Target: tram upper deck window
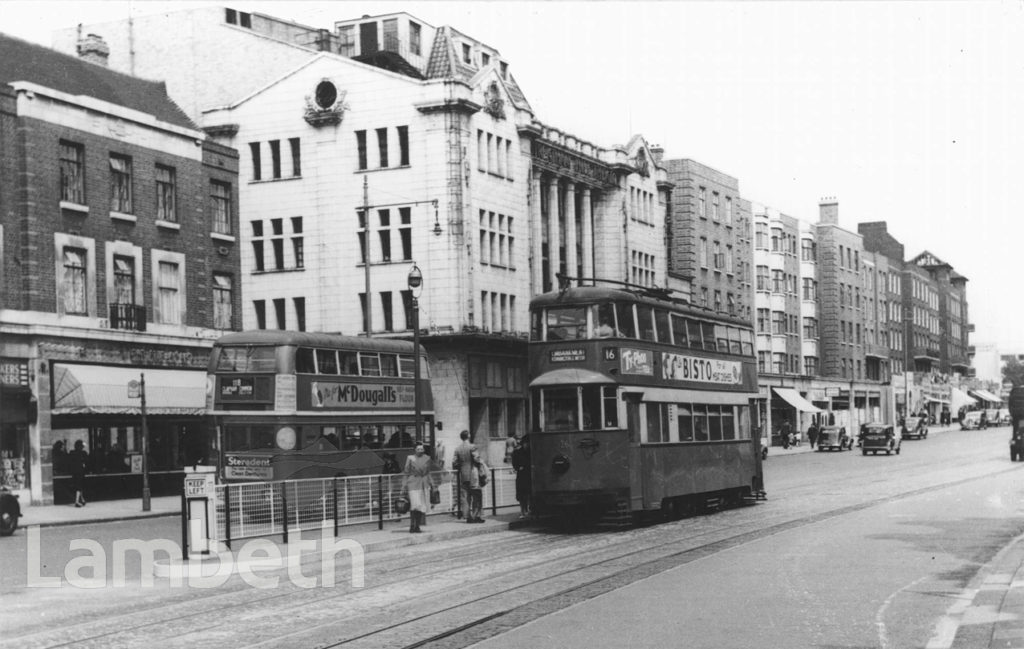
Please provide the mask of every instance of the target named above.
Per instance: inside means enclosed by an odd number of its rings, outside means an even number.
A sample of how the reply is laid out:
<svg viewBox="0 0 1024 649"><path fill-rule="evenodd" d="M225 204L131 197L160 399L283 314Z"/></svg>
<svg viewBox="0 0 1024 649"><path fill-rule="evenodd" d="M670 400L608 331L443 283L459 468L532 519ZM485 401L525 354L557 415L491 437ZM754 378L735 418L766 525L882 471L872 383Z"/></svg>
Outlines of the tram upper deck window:
<svg viewBox="0 0 1024 649"><path fill-rule="evenodd" d="M742 354L749 356L754 356L753 332L745 329L741 329L740 334L742 346Z"/></svg>
<svg viewBox="0 0 1024 649"><path fill-rule="evenodd" d="M372 376L377 377L381 376L381 369L380 356L376 353L359 352L359 356L360 368L361 368L360 375L365 376Z"/></svg>
<svg viewBox="0 0 1024 649"><path fill-rule="evenodd" d="M634 317L633 303L615 303L619 336L627 338L637 338L636 327Z"/></svg>
<svg viewBox="0 0 1024 649"><path fill-rule="evenodd" d="M539 341L543 339L543 310L538 309L530 312L530 341Z"/></svg>
<svg viewBox="0 0 1024 649"><path fill-rule="evenodd" d="M414 378L415 372L414 357L401 355L398 357L399 367L399 375L404 378Z"/></svg>
<svg viewBox="0 0 1024 649"><path fill-rule="evenodd" d="M354 376L359 376L359 371L358 356L356 352L338 350L338 365L339 373L343 375Z"/></svg>
<svg viewBox="0 0 1024 649"><path fill-rule="evenodd" d="M677 406L677 417L679 440L685 442L694 441L693 416L690 407L686 404L681 404Z"/></svg>
<svg viewBox="0 0 1024 649"><path fill-rule="evenodd" d="M562 307L546 309L546 327L547 333L546 340L550 341L565 340L577 340L586 338L587 324L585 307Z"/></svg>
<svg viewBox="0 0 1024 649"><path fill-rule="evenodd" d="M688 338L687 334L686 321L683 317L673 314L671 317L671 326L675 345L684 347L688 345Z"/></svg>
<svg viewBox="0 0 1024 649"><path fill-rule="evenodd" d="M592 313L594 325L594 338L609 338L617 336L617 330L615 322L615 312L613 303L604 303L592 306Z"/></svg>
<svg viewBox="0 0 1024 649"><path fill-rule="evenodd" d="M700 321L690 319L686 319L689 345L690 347L699 349L703 347L702 340L702 329Z"/></svg>
<svg viewBox="0 0 1024 649"><path fill-rule="evenodd" d="M708 322L701 322L700 324L702 332L703 341L705 350L715 351L717 349L715 333L715 324Z"/></svg>
<svg viewBox="0 0 1024 649"><path fill-rule="evenodd" d="M728 327L729 347L729 353L738 355L742 354L742 343L741 338L742 330L732 327Z"/></svg>
<svg viewBox="0 0 1024 649"><path fill-rule="evenodd" d="M717 351L729 353L730 349L730 344L728 330L729 328L725 325L715 324L714 327L715 338L717 343Z"/></svg>
<svg viewBox="0 0 1024 649"><path fill-rule="evenodd" d="M221 348L216 370L226 372L272 372L276 371L275 352L276 348L269 346L227 346Z"/></svg>
<svg viewBox="0 0 1024 649"><path fill-rule="evenodd" d="M380 354L380 358L381 376L392 377L396 377L399 375L398 368L398 359L396 355L392 354Z"/></svg>
<svg viewBox="0 0 1024 649"><path fill-rule="evenodd" d="M637 306L637 315L641 340L649 341L657 341L654 317L653 316L654 308L646 306Z"/></svg>
<svg viewBox="0 0 1024 649"><path fill-rule="evenodd" d="M672 341L669 320L669 315L668 311L661 309L654 309L655 326L658 340L663 343L669 343Z"/></svg>
<svg viewBox="0 0 1024 649"><path fill-rule="evenodd" d="M335 350L325 349L316 349L316 357L318 372L320 374L338 375L337 355Z"/></svg>

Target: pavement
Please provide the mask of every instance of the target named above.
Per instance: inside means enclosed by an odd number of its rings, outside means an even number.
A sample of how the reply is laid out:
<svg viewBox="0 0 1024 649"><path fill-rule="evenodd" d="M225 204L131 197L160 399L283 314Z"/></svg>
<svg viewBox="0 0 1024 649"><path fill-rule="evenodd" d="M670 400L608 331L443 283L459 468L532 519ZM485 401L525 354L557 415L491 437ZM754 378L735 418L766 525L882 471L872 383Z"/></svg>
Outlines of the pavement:
<svg viewBox="0 0 1024 649"><path fill-rule="evenodd" d="M1024 534L1015 539L979 570L938 624L936 635L927 643L926 649L1024 649ZM470 524L447 513L431 514L421 534L409 534L407 518L397 521L385 521L383 530L375 524L346 526L339 532L344 538L357 541L366 553L470 535L502 531L532 524L530 519L522 519L514 508L505 508L494 515L487 510L484 524ZM141 499L92 502L80 508L67 505L23 506L20 526L50 526L88 524L181 515L181 496L151 498L150 511L143 511ZM769 450L769 459L814 451L807 442L788 449L773 446ZM930 435L960 430L955 426L930 428Z"/></svg>

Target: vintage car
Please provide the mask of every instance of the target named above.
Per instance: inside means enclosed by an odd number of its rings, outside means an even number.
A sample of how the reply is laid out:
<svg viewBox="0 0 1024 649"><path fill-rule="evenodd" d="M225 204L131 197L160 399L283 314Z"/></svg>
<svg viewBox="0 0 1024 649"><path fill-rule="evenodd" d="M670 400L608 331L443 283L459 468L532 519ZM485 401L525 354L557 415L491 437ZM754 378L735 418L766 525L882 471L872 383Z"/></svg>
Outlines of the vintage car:
<svg viewBox="0 0 1024 649"><path fill-rule="evenodd" d="M1010 455L1011 461L1024 461L1024 430L1020 429L1013 432L1010 442Z"/></svg>
<svg viewBox="0 0 1024 649"><path fill-rule="evenodd" d="M921 417L910 416L905 418L902 430L902 436L905 438L923 439L927 437L928 433L927 423L925 419Z"/></svg>
<svg viewBox="0 0 1024 649"><path fill-rule="evenodd" d="M824 426L819 431L817 441L818 451L829 450L836 450L841 451L845 449L852 449L853 440L848 436L844 427L832 426Z"/></svg>
<svg viewBox="0 0 1024 649"><path fill-rule="evenodd" d="M989 421L990 425L999 426L1010 425L1011 421L1011 417L1008 409L1004 408L995 410L994 416L990 410L989 413L990 418Z"/></svg>
<svg viewBox="0 0 1024 649"><path fill-rule="evenodd" d="M893 426L882 424L867 424L862 428L861 439L861 444L862 454L865 455L869 452L876 454L881 451L885 451L886 455L894 452L899 456L901 448L901 436L895 432Z"/></svg>
<svg viewBox="0 0 1024 649"><path fill-rule="evenodd" d="M989 427L987 417L983 417L984 412L979 410L977 411L969 411L965 413L961 425L961 430L975 430Z"/></svg>
<svg viewBox="0 0 1024 649"><path fill-rule="evenodd" d="M11 493L7 487L0 487L0 536L9 536L13 534L18 526L19 519L21 515L20 505L16 495Z"/></svg>

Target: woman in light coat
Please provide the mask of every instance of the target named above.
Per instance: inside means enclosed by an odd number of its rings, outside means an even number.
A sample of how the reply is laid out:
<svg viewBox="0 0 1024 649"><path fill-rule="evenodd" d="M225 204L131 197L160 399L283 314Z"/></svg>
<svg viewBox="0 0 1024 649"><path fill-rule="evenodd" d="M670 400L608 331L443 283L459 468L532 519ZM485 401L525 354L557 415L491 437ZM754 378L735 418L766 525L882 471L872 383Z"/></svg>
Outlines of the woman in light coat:
<svg viewBox="0 0 1024 649"><path fill-rule="evenodd" d="M407 457L404 471L405 477L405 488L408 492L410 504L410 533L421 533L420 525L426 523L426 513L429 505L430 491L433 486L431 475L432 460L425 452L424 444L417 444L414 454Z"/></svg>

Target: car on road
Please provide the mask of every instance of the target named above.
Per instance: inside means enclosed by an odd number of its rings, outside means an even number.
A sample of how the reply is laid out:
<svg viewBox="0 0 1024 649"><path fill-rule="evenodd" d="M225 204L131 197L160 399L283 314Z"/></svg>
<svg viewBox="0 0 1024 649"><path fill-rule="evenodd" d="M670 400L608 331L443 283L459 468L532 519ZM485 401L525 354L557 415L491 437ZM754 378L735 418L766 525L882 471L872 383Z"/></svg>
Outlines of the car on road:
<svg viewBox="0 0 1024 649"><path fill-rule="evenodd" d="M16 495L10 492L7 487L0 487L0 536L9 536L13 534L17 528L20 516L21 516L20 505Z"/></svg>
<svg viewBox="0 0 1024 649"><path fill-rule="evenodd" d="M862 441L861 447L863 456L870 452L877 455L878 452L883 451L888 455L894 452L898 455L900 454L902 437L896 433L893 426L882 424L866 424L862 430L861 437Z"/></svg>
<svg viewBox="0 0 1024 649"><path fill-rule="evenodd" d="M841 451L847 449L852 449L853 440L847 435L845 427L831 426L824 426L819 431L817 443L819 452L828 449Z"/></svg>
<svg viewBox="0 0 1024 649"><path fill-rule="evenodd" d="M988 426L988 421L982 419L983 411L970 411L965 413L961 426L961 430L975 430L985 428Z"/></svg>
<svg viewBox="0 0 1024 649"><path fill-rule="evenodd" d="M903 438L909 438L922 439L927 438L928 432L927 421L921 417L910 416L905 418L901 433Z"/></svg>
<svg viewBox="0 0 1024 649"><path fill-rule="evenodd" d="M1019 429L1014 431L1010 440L1010 455L1011 461L1024 461L1024 430Z"/></svg>

